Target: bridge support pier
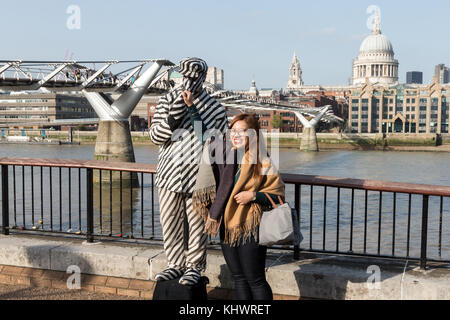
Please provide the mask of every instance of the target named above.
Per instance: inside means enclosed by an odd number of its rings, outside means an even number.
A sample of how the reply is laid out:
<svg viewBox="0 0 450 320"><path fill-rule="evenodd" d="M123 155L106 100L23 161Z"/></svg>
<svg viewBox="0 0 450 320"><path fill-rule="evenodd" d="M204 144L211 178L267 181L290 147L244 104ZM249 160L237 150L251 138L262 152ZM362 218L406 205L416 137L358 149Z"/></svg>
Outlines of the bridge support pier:
<svg viewBox="0 0 450 320"><path fill-rule="evenodd" d="M128 121L109 121L99 121L94 156L94 160L131 162L135 162L135 158L129 123ZM136 173L129 174L131 173L122 172L122 186L127 187L131 185L134 187L139 187L139 181ZM99 171L95 170L94 173L94 183L104 183L109 185L110 181L110 175L108 171L102 172L101 182ZM119 187L120 183L120 172L112 172L112 183L113 187Z"/></svg>
<svg viewBox="0 0 450 320"><path fill-rule="evenodd" d="M323 107L320 113L311 120L307 120L300 112L293 112L298 117L301 122L303 126L303 132L301 140L300 149L302 151L310 151L315 152L319 151L316 132L315 128L319 122L322 117L327 113L330 106L326 105L328 106Z"/></svg>
<svg viewBox="0 0 450 320"><path fill-rule="evenodd" d="M317 137L315 128L311 127L307 128L304 128L303 133L301 138L300 149L302 151L310 151L314 152L319 151L317 140Z"/></svg>

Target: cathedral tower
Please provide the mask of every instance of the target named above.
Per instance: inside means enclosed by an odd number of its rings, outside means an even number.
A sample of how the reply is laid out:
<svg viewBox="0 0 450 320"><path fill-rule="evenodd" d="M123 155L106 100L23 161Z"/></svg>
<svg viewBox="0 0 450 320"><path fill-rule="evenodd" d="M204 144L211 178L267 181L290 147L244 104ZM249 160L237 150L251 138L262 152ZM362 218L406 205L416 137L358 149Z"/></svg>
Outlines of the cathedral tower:
<svg viewBox="0 0 450 320"><path fill-rule="evenodd" d="M294 54L290 67L290 73L288 81L286 88L287 91L294 91L301 88L304 84L302 78L302 72L299 61L298 56L297 58L295 51Z"/></svg>

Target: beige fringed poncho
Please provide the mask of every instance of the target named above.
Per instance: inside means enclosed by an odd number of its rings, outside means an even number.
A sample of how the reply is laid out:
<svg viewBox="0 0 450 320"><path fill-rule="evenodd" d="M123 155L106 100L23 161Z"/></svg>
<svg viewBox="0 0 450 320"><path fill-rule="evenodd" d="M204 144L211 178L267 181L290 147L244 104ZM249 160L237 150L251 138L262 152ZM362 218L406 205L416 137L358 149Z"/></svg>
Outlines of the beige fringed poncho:
<svg viewBox="0 0 450 320"><path fill-rule="evenodd" d="M193 208L201 215L205 222L205 233L216 236L223 220L225 233L224 242L231 245L238 245L242 240L244 244L251 235L256 236L261 219L262 213L261 205L253 201L243 205L238 204L234 198L240 191L264 192L285 197L285 185L281 179L278 171L273 165L269 157L263 158L261 172L255 177L253 169L255 165L250 163L250 152L244 153L242 164L236 164L235 160L233 164L219 164L211 162L211 144L208 140L205 146L193 195ZM236 184L234 180L238 166L240 166L240 174ZM237 152L232 149L228 152ZM235 156L230 158L236 160Z"/></svg>

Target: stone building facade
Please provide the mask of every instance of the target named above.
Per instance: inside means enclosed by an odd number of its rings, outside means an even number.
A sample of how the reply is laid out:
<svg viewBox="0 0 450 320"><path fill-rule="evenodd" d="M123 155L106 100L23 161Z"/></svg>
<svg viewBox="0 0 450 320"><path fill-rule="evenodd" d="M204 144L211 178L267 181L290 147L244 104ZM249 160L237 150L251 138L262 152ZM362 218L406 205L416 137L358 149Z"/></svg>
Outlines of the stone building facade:
<svg viewBox="0 0 450 320"><path fill-rule="evenodd" d="M356 133L450 133L449 128L449 122L450 85L439 84L435 77L434 80L430 85L406 85L388 86L374 85L367 82L363 86L352 88L349 101L348 131Z"/></svg>
<svg viewBox="0 0 450 320"><path fill-rule="evenodd" d="M220 89L224 89L224 73L223 69L218 68L214 66L210 66L212 67L208 67L206 79L206 81L216 86L216 88Z"/></svg>

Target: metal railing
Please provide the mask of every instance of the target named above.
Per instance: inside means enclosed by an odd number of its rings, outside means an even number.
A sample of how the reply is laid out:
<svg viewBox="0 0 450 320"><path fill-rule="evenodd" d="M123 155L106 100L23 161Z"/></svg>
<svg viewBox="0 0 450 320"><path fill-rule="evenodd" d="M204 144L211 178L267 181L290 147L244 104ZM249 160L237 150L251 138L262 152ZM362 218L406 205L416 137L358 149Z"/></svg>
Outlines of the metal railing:
<svg viewBox="0 0 450 320"><path fill-rule="evenodd" d="M2 173L2 222L3 234L8 234L10 230L61 233L87 236L87 241L92 242L95 236L143 239L155 239L155 193L153 187L156 165L143 165L132 163L97 161L15 158L0 158ZM146 198L150 200L148 209L143 205ZM150 220L148 226L143 223L144 217ZM137 212L139 216L139 223L133 220ZM137 197L141 200L140 206L136 203ZM132 181L138 181L137 186ZM150 176L145 180L144 175ZM128 204L124 201L129 198Z"/></svg>
<svg viewBox="0 0 450 320"><path fill-rule="evenodd" d="M357 256L417 260L424 269L428 261L450 263L450 187L369 180L348 179L291 174L281 174L286 186L286 200L297 209L300 228L304 238L299 247L291 246L285 249L293 250L294 258L298 260L300 252L330 253ZM89 242L102 237L118 239L162 240L162 233L159 221L159 204L153 184L157 165L104 161L89 161L65 159L0 158L1 174L1 195L2 233L8 235L11 230L15 232L43 232L86 237Z"/></svg>
<svg viewBox="0 0 450 320"><path fill-rule="evenodd" d="M377 257L419 261L421 268L425 268L428 261L448 263L450 259L450 209L450 187L442 186L392 182L384 181L351 179L289 174L283 174L285 183L294 185L294 195L295 206L299 213L300 228L306 239L302 244L301 251L341 254L371 257Z"/></svg>

